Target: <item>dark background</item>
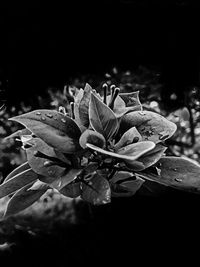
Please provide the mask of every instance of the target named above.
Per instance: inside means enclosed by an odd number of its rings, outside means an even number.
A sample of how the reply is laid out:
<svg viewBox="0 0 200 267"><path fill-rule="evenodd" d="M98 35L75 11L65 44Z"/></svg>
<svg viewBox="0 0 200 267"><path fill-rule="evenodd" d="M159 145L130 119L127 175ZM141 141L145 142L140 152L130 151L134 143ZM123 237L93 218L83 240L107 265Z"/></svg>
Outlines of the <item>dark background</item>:
<svg viewBox="0 0 200 267"><path fill-rule="evenodd" d="M124 70L136 68L140 65L158 68L162 73L161 79L166 85L167 90L181 91L191 85L199 83L199 62L200 58L199 45L199 6L194 1L135 1L131 0L113 1L75 1L71 0L62 5L56 4L49 4L45 6L36 3L14 4L9 7L1 9L0 23L1 27L1 42L0 47L1 51L0 72L3 88L7 87L7 100L8 104L42 93L49 86L61 87L72 77L87 74L103 74L114 66Z"/></svg>
<svg viewBox="0 0 200 267"><path fill-rule="evenodd" d="M200 51L199 46L199 7L194 1L146 1L142 0L106 1L68 1L63 5L52 5L42 6L36 3L23 5L17 3L9 7L0 9L0 48L1 54L0 62L1 88L6 90L5 97L8 105L16 104L20 101L28 101L41 94L50 86L61 87L67 82L70 77L77 77L84 74L102 74L116 66L121 69L135 69L140 65L158 68L162 74L161 78L165 86L164 91L174 91L181 96L184 90L188 90L190 86L199 84ZM47 255L53 255L57 262L57 255L73 254L72 263L75 259L81 263L83 258L94 253L95 259L89 260L96 265L100 258L104 260L103 250L116 264L120 258L124 263L129 258L131 263L137 260L154 263L173 262L172 256L179 260L191 262L196 257L199 247L195 245L195 241L199 239L199 196L169 191L163 197L151 199L140 197L131 201L118 199L114 204L113 213L105 214L104 206L97 214L98 223L93 225L94 228L84 226L80 231L80 237L74 247L81 243L82 258L76 256L80 254L80 250L72 250L68 234L63 236L63 243L60 236L53 238L51 242L48 235L44 241L36 240L32 249L30 241L24 242L19 238L23 244L21 251L20 258L25 260L24 249L30 258L34 250L44 255L43 259L45 263ZM159 262L159 255L162 256L163 261ZM55 245L60 245L55 253ZM74 252L69 253L68 247ZM70 240L75 240L73 235Z"/></svg>

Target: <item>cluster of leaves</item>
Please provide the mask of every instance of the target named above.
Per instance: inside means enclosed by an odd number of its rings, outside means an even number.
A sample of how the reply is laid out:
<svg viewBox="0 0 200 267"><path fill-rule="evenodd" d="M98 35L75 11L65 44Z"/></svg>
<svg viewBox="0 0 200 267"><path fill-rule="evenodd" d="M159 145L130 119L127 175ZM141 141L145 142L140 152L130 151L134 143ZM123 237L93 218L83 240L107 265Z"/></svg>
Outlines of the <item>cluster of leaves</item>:
<svg viewBox="0 0 200 267"><path fill-rule="evenodd" d="M87 83L84 89L74 89L74 101L59 109L59 111L45 109L35 110L9 119L25 126L20 132L21 141L27 157L27 161L11 172L0 186L0 198L12 194L7 206L5 217L16 213L30 206L50 189L56 190L65 196L73 198L80 197L87 202L97 205L109 203L112 197L133 196L147 180L153 181L164 185L199 193L200 185L200 167L194 162L181 158L165 156L166 147L164 142L174 134L177 128L175 124L162 116L151 111L144 111L139 99L139 92L127 93L121 93L119 88L105 84L102 89L103 93L102 97Z"/></svg>

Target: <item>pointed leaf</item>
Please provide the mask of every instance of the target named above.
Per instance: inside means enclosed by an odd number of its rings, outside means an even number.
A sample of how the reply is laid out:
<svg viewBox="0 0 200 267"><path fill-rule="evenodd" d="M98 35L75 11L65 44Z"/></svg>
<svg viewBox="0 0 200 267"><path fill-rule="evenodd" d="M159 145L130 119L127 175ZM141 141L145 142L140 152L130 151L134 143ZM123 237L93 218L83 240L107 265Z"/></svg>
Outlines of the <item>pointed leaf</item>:
<svg viewBox="0 0 200 267"><path fill-rule="evenodd" d="M167 147L164 146L160 144L157 144L155 148L145 154L135 161L130 162L132 161L126 163L127 166L135 171L141 171L155 164L163 155L167 148Z"/></svg>
<svg viewBox="0 0 200 267"><path fill-rule="evenodd" d="M111 152L100 148L94 145L90 144L87 143L86 145L87 147L96 151L103 154L113 157L119 158L125 160L135 160L155 147L155 144L152 142L148 141L144 141L142 142L141 142L129 145L125 147L124 147L118 151L116 152L118 153Z"/></svg>
<svg viewBox="0 0 200 267"><path fill-rule="evenodd" d="M4 217L7 217L15 214L18 213L32 205L35 202L47 191L48 187L47 185L44 185L39 188L36 190L31 190L32 183L30 186L30 184L25 186L16 192L9 201L5 212Z"/></svg>
<svg viewBox="0 0 200 267"><path fill-rule="evenodd" d="M57 165L52 165L50 164L54 162L44 158L38 157L34 153L38 151L50 157L56 158L56 155L54 149L46 144L45 142L38 138L33 138L29 143L33 146L27 149L26 150L26 151L28 162L33 171L41 175L50 178L45 181L51 182L62 175L63 175L64 171L68 166L66 163L66 168L65 167L61 167Z"/></svg>
<svg viewBox="0 0 200 267"><path fill-rule="evenodd" d="M95 173L92 178L87 182L89 183L88 185L84 184L82 186L82 193L81 195L82 199L92 204L97 205L105 204L110 203L111 199L111 192L110 188L109 183L106 179L99 175L100 174Z"/></svg>
<svg viewBox="0 0 200 267"><path fill-rule="evenodd" d="M24 135L31 135L31 131L25 128L26 129L19 130L4 138L3 140L4 142L8 140L9 139L13 138L17 138L18 136L18 138Z"/></svg>
<svg viewBox="0 0 200 267"><path fill-rule="evenodd" d="M126 108L126 105L123 99L118 95L115 100L114 103L113 111L114 113L118 113L119 111L120 110ZM110 96L109 94L107 97L107 103L109 104L112 98L111 94Z"/></svg>
<svg viewBox="0 0 200 267"><path fill-rule="evenodd" d="M123 147L124 146L134 143L142 141L142 138L140 134L135 127L131 127L128 131L125 132L119 141L119 143L118 141L114 147L116 151L117 150Z"/></svg>
<svg viewBox="0 0 200 267"><path fill-rule="evenodd" d="M135 126L141 135L144 142L146 140L152 141L156 143L166 140L166 139L171 137L175 132L177 128L177 127L173 122L169 121L162 116L156 113L149 111L135 111L125 115L122 119L120 126L120 129L123 133L132 127Z"/></svg>
<svg viewBox="0 0 200 267"><path fill-rule="evenodd" d="M118 121L113 111L106 105L97 97L92 93L91 96L91 100L89 106L89 117L92 128L101 134L107 139L111 138L117 131L119 126Z"/></svg>
<svg viewBox="0 0 200 267"><path fill-rule="evenodd" d="M164 157L159 160L157 167L158 165L159 171L159 175L157 175L153 173L149 170L148 169L143 172L140 173L140 175L144 175L143 177L146 179L168 186L175 187L175 188L190 191L196 193L200 193L200 165L196 164L190 160L184 158L174 157Z"/></svg>
<svg viewBox="0 0 200 267"><path fill-rule="evenodd" d="M32 169L28 169L16 175L10 179L8 180L4 183L0 185L0 198L2 198L16 191L26 185L32 182L37 180L38 178L38 174L36 174Z"/></svg>
<svg viewBox="0 0 200 267"><path fill-rule="evenodd" d="M89 125L89 111L88 113L89 108L89 104L91 96L92 88L89 84L86 83L84 90L83 96L80 101L79 108L79 117L82 125L86 127L90 126Z"/></svg>
<svg viewBox="0 0 200 267"><path fill-rule="evenodd" d="M47 110L43 109L44 110L37 110L21 115L14 117L9 120L11 120L21 123L37 136L49 145L64 153L72 153L80 149L79 145L78 140L81 134L80 130L76 123L70 118L59 112L51 110Z"/></svg>
<svg viewBox="0 0 200 267"><path fill-rule="evenodd" d="M101 134L95 131L91 130L87 130L83 132L79 140L79 142L82 148L86 148L86 143L90 143L102 148L105 147L106 142L104 136Z"/></svg>
<svg viewBox="0 0 200 267"><path fill-rule="evenodd" d="M135 111L138 110L142 111L142 106L140 101L139 98L139 91L134 91L136 92L126 93L120 93L119 97L120 96L122 98L126 105L126 107L133 107Z"/></svg>
<svg viewBox="0 0 200 267"><path fill-rule="evenodd" d="M4 183L12 178L16 175L28 169L30 169L30 164L29 166L28 162L26 162L16 168L4 179Z"/></svg>

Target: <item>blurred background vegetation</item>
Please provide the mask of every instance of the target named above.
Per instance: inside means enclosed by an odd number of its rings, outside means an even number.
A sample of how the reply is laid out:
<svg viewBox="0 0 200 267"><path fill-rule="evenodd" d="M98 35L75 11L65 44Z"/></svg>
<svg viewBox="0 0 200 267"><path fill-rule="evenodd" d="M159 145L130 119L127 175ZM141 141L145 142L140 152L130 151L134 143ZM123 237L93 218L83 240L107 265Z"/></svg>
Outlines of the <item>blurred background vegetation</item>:
<svg viewBox="0 0 200 267"><path fill-rule="evenodd" d="M80 2L71 0L62 5L52 4L45 6L36 3L16 4L0 9L0 28L1 32L0 53L0 99L4 108L0 110L0 176L2 181L9 172L26 160L20 143L13 138L3 139L7 136L20 129L20 126L8 121L9 117L38 108L54 109L66 104L70 89L83 87L86 81L99 90L102 83L115 83L124 91L140 91L141 101L145 109L160 113L177 124L178 130L172 139L167 142L169 155L186 156L200 163L200 97L199 80L200 76L199 23L198 15L200 10L195 1L149 1L145 0L97 1L84 1ZM153 249L148 250L143 247L151 247L152 238L157 241L155 248L160 255L165 257L165 253L159 245L171 241L171 249L183 253L188 243L192 242L192 236L197 237L199 221L198 215L200 196L182 192L149 182L149 189L143 188L131 199L114 199L112 206L92 208L80 201L72 201L53 193L46 194L38 203L19 215L0 222L0 256L9 262L8 255L12 255L16 261L25 266L27 262L23 256L25 252L32 259L33 265L43 266L47 264L61 266L69 264L96 264L94 258L103 264L106 256L113 262L118 262L118 258L128 261L131 257L133 247L137 255L142 256L141 247L148 256L148 264L156 261L152 257ZM0 215L3 212L7 199L3 199L0 205ZM128 246L128 239L135 240L132 246ZM112 248L119 257L111 256ZM33 250L38 257L32 258ZM51 254L51 259L47 258Z"/></svg>

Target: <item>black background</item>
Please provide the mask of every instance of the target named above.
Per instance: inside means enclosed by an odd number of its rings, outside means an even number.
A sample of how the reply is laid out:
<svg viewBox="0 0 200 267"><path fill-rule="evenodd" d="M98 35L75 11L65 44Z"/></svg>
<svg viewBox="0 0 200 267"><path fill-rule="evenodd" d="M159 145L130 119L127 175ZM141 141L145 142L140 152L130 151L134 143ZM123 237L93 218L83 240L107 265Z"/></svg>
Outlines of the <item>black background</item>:
<svg viewBox="0 0 200 267"><path fill-rule="evenodd" d="M1 63L0 61L2 81L8 80L8 102L12 101L11 96L16 101L29 98L35 94L41 93L49 86L62 86L71 77L75 77L84 74L103 74L114 66L127 70L136 68L140 65L153 66L161 70L163 82L167 84L168 91L172 87L177 91L182 90L189 85L198 84L199 80L199 18L199 7L194 1L123 1L68 1L64 4L49 4L45 6L37 3L15 4L1 10Z"/></svg>
<svg viewBox="0 0 200 267"><path fill-rule="evenodd" d="M166 90L170 90L171 85L176 92L186 91L189 85L199 84L199 63L200 58L199 39L199 6L191 1L92 1L66 1L65 5L52 5L42 6L36 3L32 4L20 5L19 3L1 10L0 24L1 28L1 40L0 47L1 51L0 72L2 83L2 88L6 88L7 104L16 103L21 100L27 100L38 94L42 94L48 86L62 87L70 77L75 77L81 74L99 74L104 73L114 66L124 69L133 69L140 65L157 66L162 72L162 78L166 86ZM173 190L163 196L150 201L146 198L118 201L108 219L108 229L104 209L98 213L98 223L94 231L104 231L97 247L95 257L99 255L100 248L106 248L106 253L117 262L118 257L126 262L127 258L133 261L138 254L141 262L148 263L148 257L150 262L158 261L159 253L162 257L161 267L164 261L172 262L172 256L176 256L176 261L185 259L189 262L194 259L198 249L194 242L199 236L199 219L198 215L199 197L186 193L178 193ZM106 238L110 244L104 244ZM128 245L129 238L132 246ZM101 258L103 262L103 252Z"/></svg>

